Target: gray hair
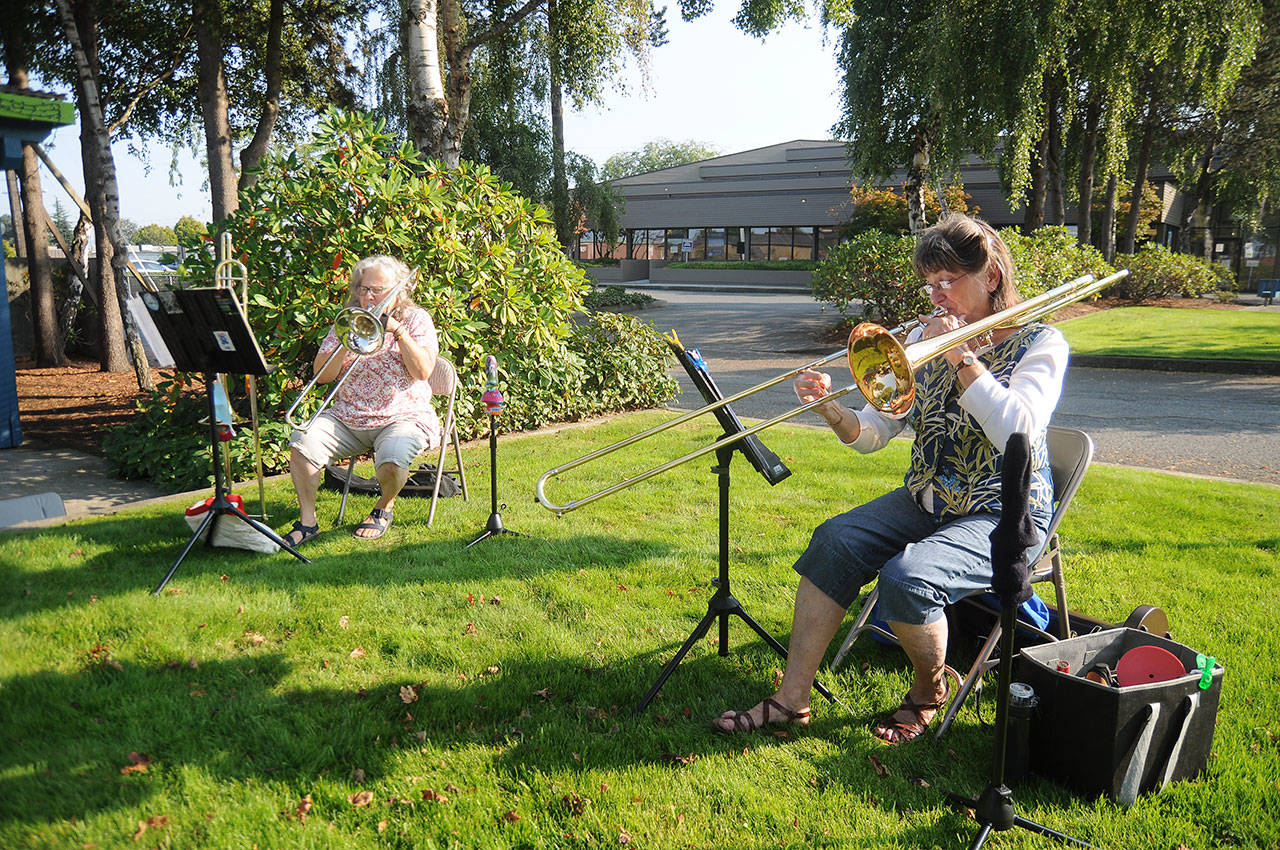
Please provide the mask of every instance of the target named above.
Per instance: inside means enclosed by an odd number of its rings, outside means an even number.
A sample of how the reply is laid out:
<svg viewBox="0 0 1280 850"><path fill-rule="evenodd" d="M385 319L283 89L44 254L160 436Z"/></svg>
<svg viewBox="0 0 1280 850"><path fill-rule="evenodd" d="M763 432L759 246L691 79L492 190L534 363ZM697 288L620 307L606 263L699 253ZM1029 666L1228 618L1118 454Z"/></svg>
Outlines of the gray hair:
<svg viewBox="0 0 1280 850"><path fill-rule="evenodd" d="M353 266L350 273L348 306L358 305L360 301L359 289L366 271L370 269L378 269L393 281L401 281L409 275L410 270L401 260L387 255L374 255L362 259ZM399 320L405 308L412 305L412 290L413 286L411 281L399 294L387 312L392 313Z"/></svg>

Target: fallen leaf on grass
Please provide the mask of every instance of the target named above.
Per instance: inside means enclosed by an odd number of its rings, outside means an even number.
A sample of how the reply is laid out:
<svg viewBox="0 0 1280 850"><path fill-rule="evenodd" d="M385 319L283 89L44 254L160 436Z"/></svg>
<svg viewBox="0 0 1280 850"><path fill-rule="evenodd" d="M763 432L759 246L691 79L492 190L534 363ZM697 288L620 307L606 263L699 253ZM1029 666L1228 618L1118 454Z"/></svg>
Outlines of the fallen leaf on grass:
<svg viewBox="0 0 1280 850"><path fill-rule="evenodd" d="M930 788L931 784L926 780L920 777L912 777L910 780L911 782L919 787L924 788Z"/></svg>
<svg viewBox="0 0 1280 850"><path fill-rule="evenodd" d="M138 821L138 830L133 834L132 839L135 842L139 841L148 828L145 821Z"/></svg>
<svg viewBox="0 0 1280 850"><path fill-rule="evenodd" d="M551 693L548 687L543 689L537 690L533 692L534 695L539 697L545 701L550 699Z"/></svg>
<svg viewBox="0 0 1280 850"><path fill-rule="evenodd" d="M685 756L667 752L663 754L663 758L674 763L686 766L697 760L698 754L692 754Z"/></svg>
<svg viewBox="0 0 1280 850"><path fill-rule="evenodd" d="M948 747L947 751L948 755L956 761L958 762L962 760L960 758L954 749Z"/></svg>
<svg viewBox="0 0 1280 850"><path fill-rule="evenodd" d="M349 627L349 619L348 615L342 615L339 619L339 626L344 629Z"/></svg>
<svg viewBox="0 0 1280 850"><path fill-rule="evenodd" d="M618 584L617 586L619 591L629 591L629 587L625 584Z"/></svg>
<svg viewBox="0 0 1280 850"><path fill-rule="evenodd" d="M627 845L630 843L631 839L630 835L624 830L619 832L618 841L619 845Z"/></svg>
<svg viewBox="0 0 1280 850"><path fill-rule="evenodd" d="M467 624L464 630L464 634L475 634L477 630L476 629L476 625L474 621Z"/></svg>
<svg viewBox="0 0 1280 850"><path fill-rule="evenodd" d="M570 794L562 797L562 803L571 815L578 816L583 815L587 806L591 802L589 798L585 799L576 794Z"/></svg>
<svg viewBox="0 0 1280 850"><path fill-rule="evenodd" d="M226 574L222 574L220 577L220 581L224 582L228 582L230 581L230 577Z"/></svg>
<svg viewBox="0 0 1280 850"><path fill-rule="evenodd" d="M380 834L384 832L388 827L388 822L384 820L385 821L379 821L377 825L377 830Z"/></svg>
<svg viewBox="0 0 1280 850"><path fill-rule="evenodd" d="M421 790L422 799L425 801L438 802L448 802L449 798L446 794L436 792L432 789L428 788Z"/></svg>
<svg viewBox="0 0 1280 850"><path fill-rule="evenodd" d="M770 734L777 738L789 740L793 737L788 731L784 730L775 730Z"/></svg>
<svg viewBox="0 0 1280 850"><path fill-rule="evenodd" d="M306 794L301 799L296 809L297 814L300 821L305 823L306 817L313 805L311 794Z"/></svg>
<svg viewBox="0 0 1280 850"><path fill-rule="evenodd" d="M489 604L494 606L498 606L501 604L501 600L498 596L494 596L489 599Z"/></svg>
<svg viewBox="0 0 1280 850"><path fill-rule="evenodd" d="M888 767L883 764L875 755L868 755L868 758L872 765L877 775L882 776L886 776L890 775L890 771Z"/></svg>
<svg viewBox="0 0 1280 850"><path fill-rule="evenodd" d="M365 791L357 792L350 795L347 798L350 804L356 807L362 807L367 805L372 802L374 796L372 791Z"/></svg>
<svg viewBox="0 0 1280 850"><path fill-rule="evenodd" d="M418 700L418 693L414 686L400 686L399 693L401 701L406 704L410 704Z"/></svg>
<svg viewBox="0 0 1280 850"><path fill-rule="evenodd" d="M490 674L497 674L500 670L499 666L495 665L492 665L487 668L486 672Z"/></svg>
<svg viewBox="0 0 1280 850"><path fill-rule="evenodd" d="M131 763L120 770L121 774L127 774L137 772L146 772L152 760L149 755L139 753L131 751L128 756Z"/></svg>
<svg viewBox="0 0 1280 850"><path fill-rule="evenodd" d="M250 631L245 633L245 636L249 641L251 645L259 645L266 641L265 636L255 632Z"/></svg>
<svg viewBox="0 0 1280 850"><path fill-rule="evenodd" d="M503 815L502 818L508 822L516 822L522 819L514 810L510 810Z"/></svg>
<svg viewBox="0 0 1280 850"><path fill-rule="evenodd" d="M357 647L351 651L350 656L353 659L360 659L366 656L366 650L361 647Z"/></svg>

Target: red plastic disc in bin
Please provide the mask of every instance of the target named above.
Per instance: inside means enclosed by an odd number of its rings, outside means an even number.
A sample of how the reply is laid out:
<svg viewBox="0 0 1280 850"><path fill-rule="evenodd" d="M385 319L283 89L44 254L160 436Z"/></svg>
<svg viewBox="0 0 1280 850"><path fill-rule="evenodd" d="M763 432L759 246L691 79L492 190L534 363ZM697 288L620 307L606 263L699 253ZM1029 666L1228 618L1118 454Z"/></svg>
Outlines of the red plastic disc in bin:
<svg viewBox="0 0 1280 850"><path fill-rule="evenodd" d="M1125 687L1167 681L1179 678L1188 672L1175 655L1160 647L1149 645L1135 647L1122 655L1117 664L1115 672L1118 686Z"/></svg>

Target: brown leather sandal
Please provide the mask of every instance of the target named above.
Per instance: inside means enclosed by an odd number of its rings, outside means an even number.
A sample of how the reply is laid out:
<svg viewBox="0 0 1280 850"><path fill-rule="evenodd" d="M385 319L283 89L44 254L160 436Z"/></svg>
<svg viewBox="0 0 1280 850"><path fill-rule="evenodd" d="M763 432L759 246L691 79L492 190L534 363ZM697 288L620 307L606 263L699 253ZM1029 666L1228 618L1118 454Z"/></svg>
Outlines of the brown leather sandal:
<svg viewBox="0 0 1280 850"><path fill-rule="evenodd" d="M748 711L740 711L722 715L719 719L728 719L732 721L732 728L726 729L718 723L713 724L714 729L719 733L728 735L751 732L768 725L790 725L794 724L807 725L811 713L809 708L793 711L772 698L766 698L763 702L762 721L758 726ZM776 712L778 719L774 718L771 712Z"/></svg>
<svg viewBox="0 0 1280 850"><path fill-rule="evenodd" d="M880 720L872 730L873 736L887 744L893 745L913 740L925 731L951 697L953 691L948 687L942 697L933 702L917 703L912 700L909 692L903 698L898 708ZM943 666L944 682L948 676L952 677L958 685L960 681L958 673L949 666ZM913 720L896 720L894 715L904 710L912 713ZM922 719L921 714L926 711L935 712L927 722Z"/></svg>

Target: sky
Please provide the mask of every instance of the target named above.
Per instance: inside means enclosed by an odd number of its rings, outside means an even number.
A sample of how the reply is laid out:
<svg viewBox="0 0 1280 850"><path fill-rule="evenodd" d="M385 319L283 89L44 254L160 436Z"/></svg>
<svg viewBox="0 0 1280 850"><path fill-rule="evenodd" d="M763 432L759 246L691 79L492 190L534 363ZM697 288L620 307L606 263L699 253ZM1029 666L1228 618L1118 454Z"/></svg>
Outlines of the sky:
<svg viewBox="0 0 1280 850"><path fill-rule="evenodd" d="M730 23L735 6L729 2L696 22L683 22L674 6L668 8L668 43L653 52L647 88L633 67L624 74L626 94L610 96L606 105L565 113L566 147L602 165L610 155L641 149L647 142L664 139L674 142L693 141L727 154L798 139L827 139L838 116L834 46L823 42L819 26L791 24L762 40L742 34ZM208 222L211 210L202 161L189 151L179 152L177 184L170 177L171 150L164 145L151 145L144 160L130 153L127 141L113 145L121 192L121 215L135 223L172 225L185 214ZM44 144L51 158L78 193L84 193L77 126L68 126L53 133ZM42 168L46 206L52 213L58 201L73 219L75 205Z"/></svg>

